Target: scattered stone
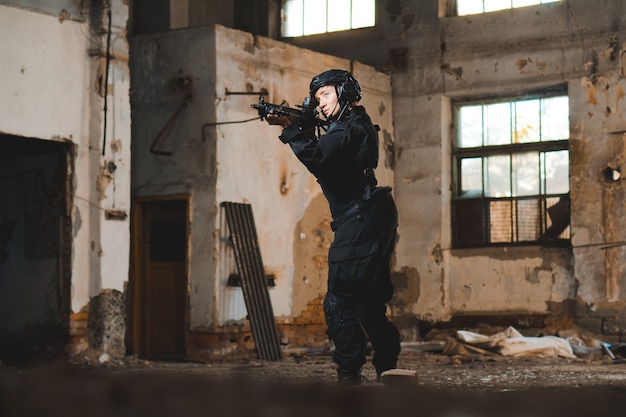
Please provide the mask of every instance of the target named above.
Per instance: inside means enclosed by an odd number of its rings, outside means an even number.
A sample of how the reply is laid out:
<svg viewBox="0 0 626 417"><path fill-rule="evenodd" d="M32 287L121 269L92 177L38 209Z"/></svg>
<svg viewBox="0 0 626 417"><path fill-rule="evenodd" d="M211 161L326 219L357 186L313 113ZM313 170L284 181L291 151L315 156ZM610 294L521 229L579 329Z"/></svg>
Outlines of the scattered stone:
<svg viewBox="0 0 626 417"><path fill-rule="evenodd" d="M385 385L403 385L418 384L418 376L417 371L405 369L394 369L383 372L381 375L381 382Z"/></svg>

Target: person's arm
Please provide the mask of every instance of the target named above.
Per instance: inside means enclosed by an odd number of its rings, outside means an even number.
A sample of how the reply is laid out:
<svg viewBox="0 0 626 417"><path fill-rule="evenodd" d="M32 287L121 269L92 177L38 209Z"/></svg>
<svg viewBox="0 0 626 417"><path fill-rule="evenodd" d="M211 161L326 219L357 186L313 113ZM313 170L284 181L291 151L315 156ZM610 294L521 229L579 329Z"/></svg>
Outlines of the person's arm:
<svg viewBox="0 0 626 417"><path fill-rule="evenodd" d="M297 127L291 126L284 130L280 138L284 143L288 143L297 157L313 174L317 174L329 167L334 170L335 165L343 163L340 159L341 151L344 147L348 139L347 126L344 124L340 124L330 132L322 135L318 139L313 132L301 132Z"/></svg>

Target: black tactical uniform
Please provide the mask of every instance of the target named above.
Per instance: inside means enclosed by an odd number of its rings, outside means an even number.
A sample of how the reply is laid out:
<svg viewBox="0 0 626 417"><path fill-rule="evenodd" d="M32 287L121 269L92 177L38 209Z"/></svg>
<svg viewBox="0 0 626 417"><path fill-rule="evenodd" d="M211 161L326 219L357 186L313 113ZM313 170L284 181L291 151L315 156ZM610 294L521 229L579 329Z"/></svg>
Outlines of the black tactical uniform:
<svg viewBox="0 0 626 417"><path fill-rule="evenodd" d="M313 100L316 91L323 85L334 84L337 88L340 103L344 105L338 119L331 123L327 131L318 138L309 130L304 132L298 126L292 125L283 130L280 140L289 144L297 157L317 179L328 202L333 219L331 226L335 234L328 256L329 264L328 289L324 302L324 309L329 335L335 345L333 359L337 364L339 382L358 383L362 381L360 370L365 363L368 335L374 351L372 362L379 376L385 370L395 368L400 350L400 337L396 327L386 318L386 303L391 299L393 292L390 276L390 258L396 242L397 212L390 187L377 187L373 172L378 162L378 132L363 106L347 106L360 99L360 87L350 73L340 70L329 70L312 79L310 93Z"/></svg>

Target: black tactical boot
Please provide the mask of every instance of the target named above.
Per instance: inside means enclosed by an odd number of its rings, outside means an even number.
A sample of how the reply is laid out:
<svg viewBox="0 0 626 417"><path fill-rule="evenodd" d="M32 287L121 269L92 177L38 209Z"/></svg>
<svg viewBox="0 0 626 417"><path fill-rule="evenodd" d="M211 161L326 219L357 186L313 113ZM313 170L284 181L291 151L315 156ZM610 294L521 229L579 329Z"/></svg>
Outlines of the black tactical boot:
<svg viewBox="0 0 626 417"><path fill-rule="evenodd" d="M383 382L382 381L382 373L388 370L395 369L396 369L396 366L392 366L394 367L377 368L376 373L376 381L379 383Z"/></svg>
<svg viewBox="0 0 626 417"><path fill-rule="evenodd" d="M360 370L354 371L338 370L338 383L341 385L353 386L354 385L360 385L368 380L363 376L361 374Z"/></svg>

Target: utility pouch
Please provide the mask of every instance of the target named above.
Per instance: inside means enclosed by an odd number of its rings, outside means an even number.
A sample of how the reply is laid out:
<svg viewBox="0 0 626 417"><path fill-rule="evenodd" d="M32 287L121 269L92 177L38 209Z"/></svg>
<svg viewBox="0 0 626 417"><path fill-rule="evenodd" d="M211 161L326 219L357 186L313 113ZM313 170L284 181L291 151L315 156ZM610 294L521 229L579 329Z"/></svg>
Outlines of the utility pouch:
<svg viewBox="0 0 626 417"><path fill-rule="evenodd" d="M379 240L373 240L356 245L336 246L331 248L329 252L329 291L336 294L360 294L366 292L369 288L373 280L376 276L379 258Z"/></svg>

